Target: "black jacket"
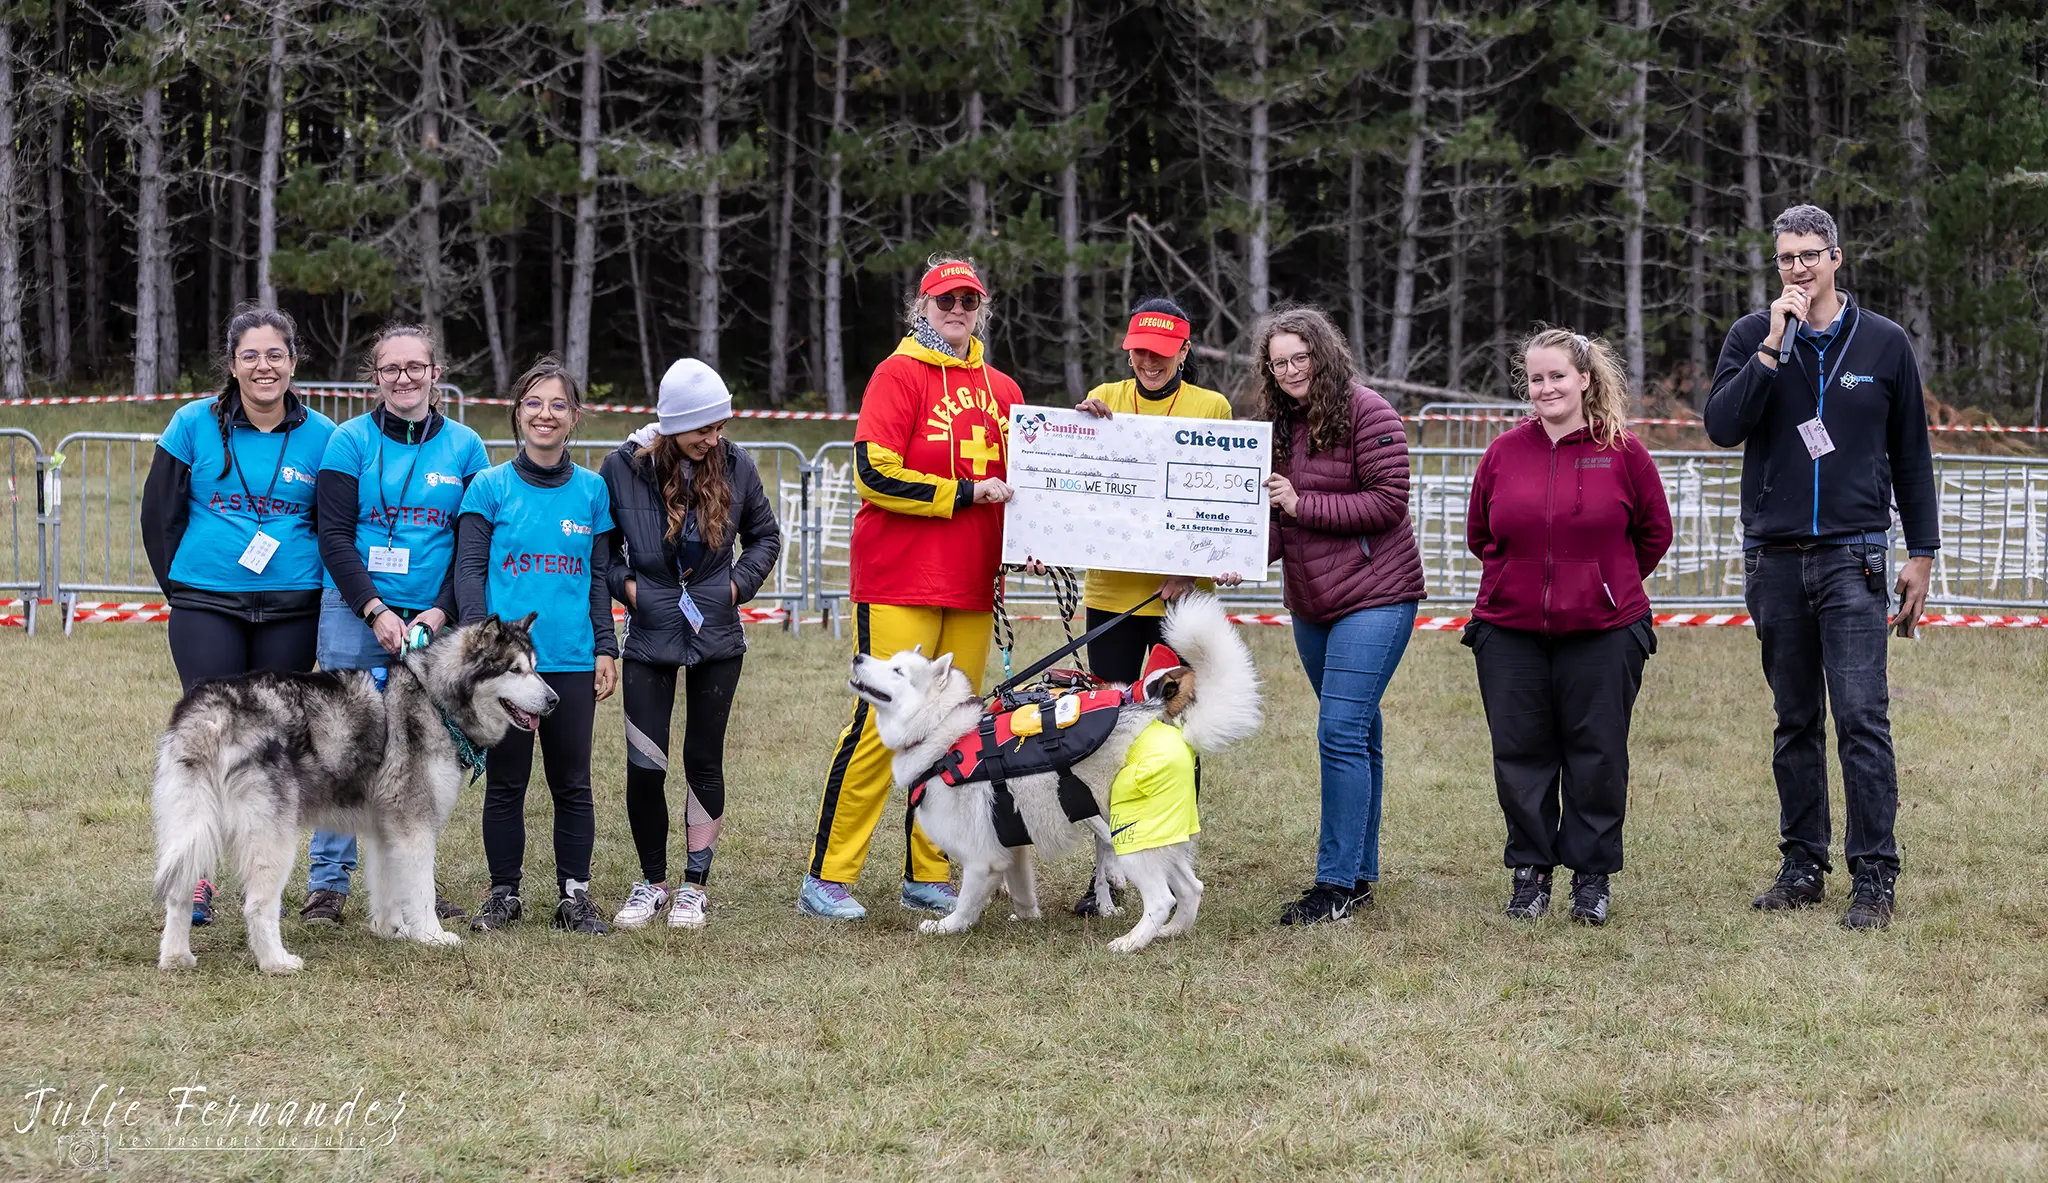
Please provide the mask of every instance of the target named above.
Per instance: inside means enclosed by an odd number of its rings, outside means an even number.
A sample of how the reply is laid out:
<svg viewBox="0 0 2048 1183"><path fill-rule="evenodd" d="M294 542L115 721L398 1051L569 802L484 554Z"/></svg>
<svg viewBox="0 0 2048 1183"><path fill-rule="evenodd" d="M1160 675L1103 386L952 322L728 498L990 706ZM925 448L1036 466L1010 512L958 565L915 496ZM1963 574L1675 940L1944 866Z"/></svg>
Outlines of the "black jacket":
<svg viewBox="0 0 2048 1183"><path fill-rule="evenodd" d="M1930 555L1939 550L1939 517L1921 379L1909 338L1898 324L1862 308L1845 292L1842 323L1824 354L1813 341L1795 333L1792 360L1772 370L1756 355L1771 323L1768 310L1745 315L1728 331L1703 417L1709 437L1722 448L1743 444L1742 514L1747 544L1788 543L1889 530L1894 493L1910 555ZM1817 459L1811 457L1797 425L1819 416L1835 449Z"/></svg>
<svg viewBox="0 0 2048 1183"><path fill-rule="evenodd" d="M688 521L680 544L667 540L667 519L650 461L630 439L605 458L599 469L609 488L616 530L613 536L624 552L610 567L612 597L624 604L626 579L635 579L637 606L631 606L625 657L652 664L689 665L741 655L747 647L737 607L753 599L772 571L781 548L780 527L752 456L728 439L720 443L732 492L731 513L720 546L713 551L698 542L694 519ZM701 630L692 631L679 606L679 574L686 570L691 596L705 618Z"/></svg>
<svg viewBox="0 0 2048 1183"><path fill-rule="evenodd" d="M160 446L156 448L142 494L138 523L146 556L157 583L171 607L218 612L256 623L296 619L318 614L322 589L247 591L197 588L170 580L169 573L190 520L191 468ZM220 395L234 426L255 428L242 407L238 385L231 377ZM285 416L278 429L287 430L302 426L309 413L294 391L287 390ZM317 499L311 516L317 532L320 522Z"/></svg>

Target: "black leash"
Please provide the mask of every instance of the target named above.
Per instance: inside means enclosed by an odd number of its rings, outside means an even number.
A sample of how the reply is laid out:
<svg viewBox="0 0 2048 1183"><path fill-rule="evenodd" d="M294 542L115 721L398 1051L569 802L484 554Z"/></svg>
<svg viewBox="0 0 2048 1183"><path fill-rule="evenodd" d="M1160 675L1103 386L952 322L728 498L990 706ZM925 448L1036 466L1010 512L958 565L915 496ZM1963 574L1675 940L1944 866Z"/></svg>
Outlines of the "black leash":
<svg viewBox="0 0 2048 1183"><path fill-rule="evenodd" d="M1061 659L1074 652L1160 597L1160 593L1156 592L1145 600L1088 630L1078 638L1074 638L1014 676L1007 679L993 690L989 697L999 697L1019 684L1027 681L1050 668Z"/></svg>

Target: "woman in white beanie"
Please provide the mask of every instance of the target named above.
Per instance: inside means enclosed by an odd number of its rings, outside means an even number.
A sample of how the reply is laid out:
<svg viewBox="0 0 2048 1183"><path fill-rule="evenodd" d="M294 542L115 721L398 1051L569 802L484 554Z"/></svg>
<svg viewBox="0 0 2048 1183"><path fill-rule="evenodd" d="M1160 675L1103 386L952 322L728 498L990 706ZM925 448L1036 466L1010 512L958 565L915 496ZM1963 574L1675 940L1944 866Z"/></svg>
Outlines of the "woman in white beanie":
<svg viewBox="0 0 2048 1183"><path fill-rule="evenodd" d="M752 457L721 434L732 413L732 398L720 376L699 359L682 359L670 367L659 386L658 423L635 434L604 460L600 469L612 499L616 556L610 568L611 594L630 610L622 679L627 741L626 809L644 873L613 922L621 928L645 927L666 908L671 927L701 927L705 922L707 877L724 810L723 756L726 728L747 645L738 611L769 577L780 549L780 527ZM683 684L686 863L683 882L671 888L667 867L670 814L666 792L670 730L679 676Z"/></svg>

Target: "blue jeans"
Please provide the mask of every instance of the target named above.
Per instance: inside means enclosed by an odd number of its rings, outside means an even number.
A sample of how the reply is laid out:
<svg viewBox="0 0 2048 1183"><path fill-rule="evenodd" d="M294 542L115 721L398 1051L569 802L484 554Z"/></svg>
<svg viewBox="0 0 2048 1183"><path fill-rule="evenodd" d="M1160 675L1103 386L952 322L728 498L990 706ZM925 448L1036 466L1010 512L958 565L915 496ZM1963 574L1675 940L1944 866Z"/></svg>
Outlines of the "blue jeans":
<svg viewBox="0 0 2048 1183"><path fill-rule="evenodd" d="M1321 822L1316 881L1348 886L1359 880L1379 880L1378 854L1384 783L1383 728L1380 700L1404 653L1414 627L1418 604L1408 602L1359 610L1325 626L1295 618L1293 628L1298 652L1320 705L1317 736L1321 771Z"/></svg>
<svg viewBox="0 0 2048 1183"><path fill-rule="evenodd" d="M379 669L387 667L391 656L378 642L371 628L355 614L336 590L328 589L323 592L318 626L317 661L322 670ZM309 844L309 890L328 890L348 895L352 873L357 864L356 836L315 829Z"/></svg>
<svg viewBox="0 0 2048 1183"><path fill-rule="evenodd" d="M1833 706L1846 806L1845 857L1852 873L1868 868L1898 871L1899 857L1894 835L1898 796L1896 762L1889 728L1887 666L1888 548L1860 545L1818 545L1802 550L1751 549L1745 552L1745 597L1761 646L1763 668L1775 705L1773 771L1781 806L1781 852L1828 870L1831 843L1825 739L1825 714ZM1875 569L1876 588L1866 565Z"/></svg>

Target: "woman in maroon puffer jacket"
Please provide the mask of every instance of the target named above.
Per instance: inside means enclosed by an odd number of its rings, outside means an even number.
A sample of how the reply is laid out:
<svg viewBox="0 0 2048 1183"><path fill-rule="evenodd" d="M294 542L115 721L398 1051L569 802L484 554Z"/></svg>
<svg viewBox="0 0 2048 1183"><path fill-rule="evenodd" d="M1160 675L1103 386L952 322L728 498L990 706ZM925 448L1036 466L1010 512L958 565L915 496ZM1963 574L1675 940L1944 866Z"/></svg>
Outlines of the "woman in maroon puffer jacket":
<svg viewBox="0 0 2048 1183"><path fill-rule="evenodd" d="M1660 475L1645 446L1623 426L1629 403L1625 375L1607 342L1554 328L1530 337L1520 351L1533 415L1492 442L1475 473L1468 517L1468 545L1483 562L1482 586L1463 642L1473 648L1493 746L1496 786L1509 831L1503 860L1514 876L1508 916L1532 920L1548 910L1554 865L1573 868L1572 918L1604 925L1609 911L1609 876L1621 868L1631 715L1646 658L1656 647L1644 582L1672 543L1672 524Z"/></svg>
<svg viewBox="0 0 2048 1183"><path fill-rule="evenodd" d="M1321 829L1314 884L1281 912L1281 924L1310 924L1347 919L1355 907L1369 906L1379 873L1378 850L1384 779L1381 698L1403 655L1425 590L1419 551L1409 524L1407 441L1400 418L1380 395L1355 383L1347 343L1325 314L1311 307L1269 313L1255 329L1263 404L1259 416L1274 423L1273 474L1267 484L1273 515L1268 552L1284 565L1285 592L1298 652L1320 703L1317 735L1321 769Z"/></svg>

